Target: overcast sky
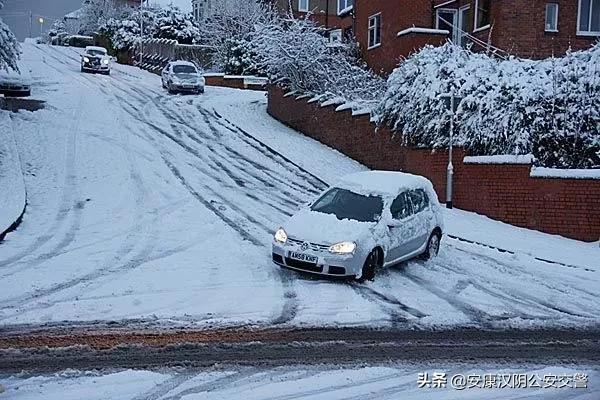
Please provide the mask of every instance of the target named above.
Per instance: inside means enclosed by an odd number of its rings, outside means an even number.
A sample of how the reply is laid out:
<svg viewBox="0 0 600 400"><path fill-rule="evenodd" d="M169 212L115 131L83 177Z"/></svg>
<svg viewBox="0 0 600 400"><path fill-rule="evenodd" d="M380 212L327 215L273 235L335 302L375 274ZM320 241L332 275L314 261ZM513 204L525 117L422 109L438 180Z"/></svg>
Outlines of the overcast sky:
<svg viewBox="0 0 600 400"><path fill-rule="evenodd" d="M48 28L56 18L62 18L65 14L81 7L82 0L0 0L4 3L4 7L0 12L0 16L9 26L21 41L29 35L30 25L30 11L33 16L33 22L31 28L32 32L32 36L39 36L40 32L40 28L39 17L44 17L44 28ZM168 4L172 2L181 8L185 11L191 11L191 0L150 0L150 3Z"/></svg>

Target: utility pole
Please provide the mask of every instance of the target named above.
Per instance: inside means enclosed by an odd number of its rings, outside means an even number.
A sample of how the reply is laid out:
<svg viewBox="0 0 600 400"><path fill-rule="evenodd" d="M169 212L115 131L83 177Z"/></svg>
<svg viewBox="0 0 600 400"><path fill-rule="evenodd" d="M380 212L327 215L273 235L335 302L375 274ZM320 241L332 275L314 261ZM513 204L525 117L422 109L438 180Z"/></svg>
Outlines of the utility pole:
<svg viewBox="0 0 600 400"><path fill-rule="evenodd" d="M44 19L43 17L39 17L38 22L39 20L40 26L40 37L43 36L43 31Z"/></svg>
<svg viewBox="0 0 600 400"><path fill-rule="evenodd" d="M32 36L32 32L33 18L33 14L31 10L29 12L29 38L33 37Z"/></svg>

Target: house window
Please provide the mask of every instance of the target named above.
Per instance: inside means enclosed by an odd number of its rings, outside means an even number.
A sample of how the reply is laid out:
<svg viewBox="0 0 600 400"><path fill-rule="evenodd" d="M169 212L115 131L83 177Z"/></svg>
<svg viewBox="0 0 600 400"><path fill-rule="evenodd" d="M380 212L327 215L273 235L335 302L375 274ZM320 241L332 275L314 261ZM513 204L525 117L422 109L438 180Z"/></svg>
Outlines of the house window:
<svg viewBox="0 0 600 400"><path fill-rule="evenodd" d="M558 11L559 7L557 3L547 3L546 6L546 13L545 32L558 32Z"/></svg>
<svg viewBox="0 0 600 400"><path fill-rule="evenodd" d="M304 12L308 12L309 8L309 0L299 0L298 11Z"/></svg>
<svg viewBox="0 0 600 400"><path fill-rule="evenodd" d="M457 10L453 9L438 9L436 15L436 29L448 31L452 40L455 44L458 44L459 31L456 19L457 19Z"/></svg>
<svg viewBox="0 0 600 400"><path fill-rule="evenodd" d="M475 30L487 28L490 24L490 8L491 0L476 0L475 15Z"/></svg>
<svg viewBox="0 0 600 400"><path fill-rule="evenodd" d="M342 31L341 29L336 29L329 32L329 39L330 43L340 43L344 40L342 40L343 36Z"/></svg>
<svg viewBox="0 0 600 400"><path fill-rule="evenodd" d="M377 47L381 44L381 13L369 17L368 24L368 49L372 48Z"/></svg>
<svg viewBox="0 0 600 400"><path fill-rule="evenodd" d="M337 0L337 8L338 14L341 14L342 12L347 10L354 5L354 0Z"/></svg>
<svg viewBox="0 0 600 400"><path fill-rule="evenodd" d="M600 0L579 0L579 11L578 34L596 36L600 36Z"/></svg>

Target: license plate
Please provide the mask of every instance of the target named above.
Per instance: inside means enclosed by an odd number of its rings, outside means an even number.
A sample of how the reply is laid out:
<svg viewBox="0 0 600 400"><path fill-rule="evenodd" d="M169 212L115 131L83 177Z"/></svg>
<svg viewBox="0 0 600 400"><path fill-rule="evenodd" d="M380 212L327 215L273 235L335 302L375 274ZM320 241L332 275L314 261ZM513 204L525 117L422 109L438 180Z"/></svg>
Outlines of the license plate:
<svg viewBox="0 0 600 400"><path fill-rule="evenodd" d="M294 252L289 252L289 257L296 260L308 262L317 264L318 258L318 257L306 254Z"/></svg>

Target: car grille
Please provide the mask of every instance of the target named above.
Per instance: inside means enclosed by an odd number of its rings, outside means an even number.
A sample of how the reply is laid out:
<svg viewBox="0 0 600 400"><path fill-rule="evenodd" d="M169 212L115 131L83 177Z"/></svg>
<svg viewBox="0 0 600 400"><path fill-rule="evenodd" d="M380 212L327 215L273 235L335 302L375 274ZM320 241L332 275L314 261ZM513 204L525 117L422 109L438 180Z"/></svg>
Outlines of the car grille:
<svg viewBox="0 0 600 400"><path fill-rule="evenodd" d="M281 255L274 253L273 252L272 257L274 262L279 264L283 264L283 257Z"/></svg>
<svg viewBox="0 0 600 400"><path fill-rule="evenodd" d="M323 271L323 267L319 266L314 263L296 260L286 257L285 260L287 266L298 269L313 272L322 273Z"/></svg>
<svg viewBox="0 0 600 400"><path fill-rule="evenodd" d="M304 243L308 244L310 250L318 252L327 252L330 246L326 245L308 242L303 241L290 238L288 238L288 242L291 244L295 245L300 246Z"/></svg>

